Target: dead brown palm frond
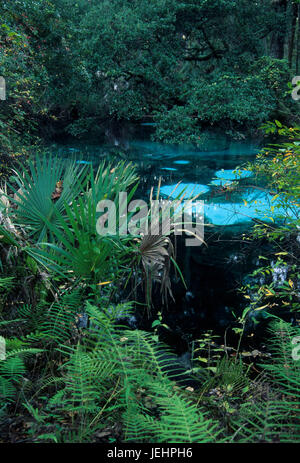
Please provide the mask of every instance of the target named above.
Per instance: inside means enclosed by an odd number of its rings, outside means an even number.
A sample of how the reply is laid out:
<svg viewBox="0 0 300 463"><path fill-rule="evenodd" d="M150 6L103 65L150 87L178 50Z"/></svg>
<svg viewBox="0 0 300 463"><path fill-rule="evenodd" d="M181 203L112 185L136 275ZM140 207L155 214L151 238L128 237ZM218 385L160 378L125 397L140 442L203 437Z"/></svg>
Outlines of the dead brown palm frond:
<svg viewBox="0 0 300 463"><path fill-rule="evenodd" d="M148 232L137 241L136 254L138 257L138 265L142 267L143 281L145 286L146 300L148 310L151 306L152 302L152 287L154 282L160 283L160 288L163 304L167 305L169 296L174 300L171 287L170 272L172 263L177 271L178 271L183 282L185 284L181 273L175 261L175 254L173 245L169 236L179 234L185 232L192 235L203 243L200 237L185 228L183 223L178 220L182 215L183 202L185 199L184 207L190 208L199 195L195 196L189 200L185 200L186 195L185 189L174 199L172 197L181 183L180 182L176 185L167 199L160 199L161 177L158 183L154 210L152 209L154 188L151 188L150 195L150 201L151 207L146 218Z"/></svg>
<svg viewBox="0 0 300 463"><path fill-rule="evenodd" d="M192 208L193 204L201 195L201 193L187 199L186 196L186 187L173 200L174 194L180 185L181 181L177 183L169 195L167 199L161 199L159 198L161 183L161 177L158 184L156 199L156 205L154 209L154 215L151 215L152 211L152 207L149 211L148 215L149 231L150 229L152 234L155 229L158 233L164 236L169 235L181 235L182 232L199 240L199 244L206 244L202 237L192 231L190 226L192 225ZM182 215L185 210L190 216L190 221L182 223ZM153 198L153 186L150 192L150 204L152 204ZM161 210L159 214L155 213L157 210ZM210 226L207 223L206 226Z"/></svg>
<svg viewBox="0 0 300 463"><path fill-rule="evenodd" d="M168 297L170 297L174 300L171 289L170 272L171 262L174 258L174 250L173 245L169 237L161 235L145 235L138 242L137 252L139 257L142 268L144 279L146 298L148 309L151 305L152 301L152 286L154 281L160 284L162 299L163 304L167 304Z"/></svg>

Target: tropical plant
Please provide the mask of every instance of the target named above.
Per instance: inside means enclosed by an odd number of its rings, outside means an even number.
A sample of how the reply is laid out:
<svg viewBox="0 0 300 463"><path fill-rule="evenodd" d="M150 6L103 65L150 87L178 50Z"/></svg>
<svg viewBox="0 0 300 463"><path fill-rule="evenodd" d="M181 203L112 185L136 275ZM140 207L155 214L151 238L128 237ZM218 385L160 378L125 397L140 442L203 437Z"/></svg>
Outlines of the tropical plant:
<svg viewBox="0 0 300 463"><path fill-rule="evenodd" d="M293 312L292 316L298 318L299 306L299 301L296 289L299 281L299 255L300 247L299 238L300 212L300 191L299 187L300 165L300 127L286 127L277 120L273 123L266 123L263 127L267 134L277 134L284 140L280 143L272 144L258 153L256 161L245 166L254 173L257 182L264 187L271 197L270 208L266 212L264 220L257 220L250 236L243 235L245 240L252 241L258 245L266 241L270 247L268 254L259 256L259 265L248 277L249 283L243 287L245 298L250 300L241 318L256 321L269 314L286 316L287 311Z"/></svg>
<svg viewBox="0 0 300 463"><path fill-rule="evenodd" d="M104 312L89 304L86 309L90 319L90 327L80 344L74 347L62 345L57 349L70 359L60 367L62 375L51 382L58 385L59 389L49 402L48 409L65 416L69 412L72 418L71 429L78 432L76 437L84 441L98 429L105 429L111 420L121 420L124 424L125 441L186 442L213 442L216 437L216 424L206 416L207 412L199 408L186 397L183 390L174 390L175 383L171 381L174 361L165 346L157 343L150 333L139 331L131 331L115 323L115 317L110 309ZM130 308L125 306L122 311L130 314ZM68 439L67 434L59 439ZM48 380L46 386L52 385ZM153 410L157 416L154 420Z"/></svg>
<svg viewBox="0 0 300 463"><path fill-rule="evenodd" d="M26 371L25 359L28 357L42 352L41 349L28 348L24 348L9 350L9 343L7 340L7 347L5 355L5 359L0 359L0 408L5 407L15 399L17 392L17 387L23 382Z"/></svg>
<svg viewBox="0 0 300 463"><path fill-rule="evenodd" d="M41 159L38 155L35 160L30 160L28 164L29 172L22 165L20 170L14 170L14 179L17 185L16 189L12 184L10 187L15 193L14 198L8 198L15 204L14 215L14 222L16 226L25 228L27 236L39 242L51 240L51 234L48 223L58 226L57 212L65 216L65 209L66 205L72 203L84 189L87 181L87 169L76 165L75 161L70 162L44 155Z"/></svg>
<svg viewBox="0 0 300 463"><path fill-rule="evenodd" d="M300 398L299 394L300 378L300 361L294 358L292 354L295 347L294 339L299 339L300 331L298 327L293 327L288 323L278 319L269 326L270 340L269 344L272 354L270 362L262 365L266 373L258 394L255 394L242 404L238 413L233 419L235 431L233 438L239 442L299 442L300 438L299 412Z"/></svg>

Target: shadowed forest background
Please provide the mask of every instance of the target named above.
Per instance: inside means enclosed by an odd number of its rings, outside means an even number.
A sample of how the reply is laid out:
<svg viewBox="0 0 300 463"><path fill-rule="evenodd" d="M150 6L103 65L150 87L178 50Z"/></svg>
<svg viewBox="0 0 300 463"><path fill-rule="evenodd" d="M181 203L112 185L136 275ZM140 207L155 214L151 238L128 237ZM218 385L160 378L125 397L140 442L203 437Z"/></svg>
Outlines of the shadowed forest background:
<svg viewBox="0 0 300 463"><path fill-rule="evenodd" d="M62 131L77 136L103 132L111 121L133 121L150 118L157 123L155 138L167 142L191 141L197 144L204 130L216 125L234 137L243 137L267 120L276 118L291 123L298 117L298 104L292 103L287 85L293 76L298 75L300 66L299 3L291 1L279 1L267 0L255 2L236 0L187 2L173 1L138 2L130 1L51 1L1 2L1 73L6 76L9 99L7 104L1 104L2 143L9 148L13 137L21 136L23 145L35 130L48 138Z"/></svg>

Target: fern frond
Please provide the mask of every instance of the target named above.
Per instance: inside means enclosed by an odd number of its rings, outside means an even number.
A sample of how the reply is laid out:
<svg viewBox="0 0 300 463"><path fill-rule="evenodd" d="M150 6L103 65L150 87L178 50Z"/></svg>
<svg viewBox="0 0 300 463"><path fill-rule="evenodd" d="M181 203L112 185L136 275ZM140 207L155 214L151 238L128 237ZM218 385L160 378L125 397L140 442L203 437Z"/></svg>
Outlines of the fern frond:
<svg viewBox="0 0 300 463"><path fill-rule="evenodd" d="M157 407L156 413L158 416L154 418L149 412L147 413L141 406L128 408L124 416L126 427L126 441L142 442L145 441L164 443L196 443L215 442L219 432L217 428L218 424L208 417L207 413L190 400L186 399L181 392L175 392L171 384L156 382L152 380L147 385L147 395L152 398L153 402Z"/></svg>
<svg viewBox="0 0 300 463"><path fill-rule="evenodd" d="M126 331L125 335L134 347L136 364L150 373L151 372L161 380L166 377L171 380L175 380L179 384L187 385L191 378L190 374L180 365L176 356L166 345L161 343L150 333L139 330L132 331Z"/></svg>
<svg viewBox="0 0 300 463"><path fill-rule="evenodd" d="M45 311L45 318L39 328L48 339L58 344L64 342L71 337L75 327L76 319L77 314L82 310L82 301L80 291L74 291L70 294L66 294L58 301L53 302L49 309Z"/></svg>
<svg viewBox="0 0 300 463"><path fill-rule="evenodd" d="M289 323L279 320L271 324L269 329L270 335L269 344L272 354L270 362L266 364L261 365L266 372L266 377L261 396L245 403L241 407L237 418L234 425L235 431L234 438L240 442L300 442L300 360L294 360L292 356L292 352L294 345L292 341L295 336L300 336L300 330L296 327L292 327Z"/></svg>

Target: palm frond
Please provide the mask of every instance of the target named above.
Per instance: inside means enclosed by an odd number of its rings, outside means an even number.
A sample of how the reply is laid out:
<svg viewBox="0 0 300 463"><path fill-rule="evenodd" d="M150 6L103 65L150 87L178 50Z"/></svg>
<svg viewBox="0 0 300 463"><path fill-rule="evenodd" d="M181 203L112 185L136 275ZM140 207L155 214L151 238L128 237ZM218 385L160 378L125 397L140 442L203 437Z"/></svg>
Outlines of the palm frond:
<svg viewBox="0 0 300 463"><path fill-rule="evenodd" d="M15 171L15 177L19 190L15 189L11 184L10 187L15 193L14 199L9 198L15 203L16 207L14 211L14 223L25 228L29 236L40 241L51 240L51 234L49 234L48 223L58 225L57 216L56 211L63 215L65 210L65 205L70 203L82 193L88 179L88 172L86 168L79 167L75 162L67 162L60 159L49 156L44 156L40 159L37 155L35 162L29 161L29 173L24 168ZM60 196L54 201L52 197L56 187L57 182L62 182L62 188Z"/></svg>

